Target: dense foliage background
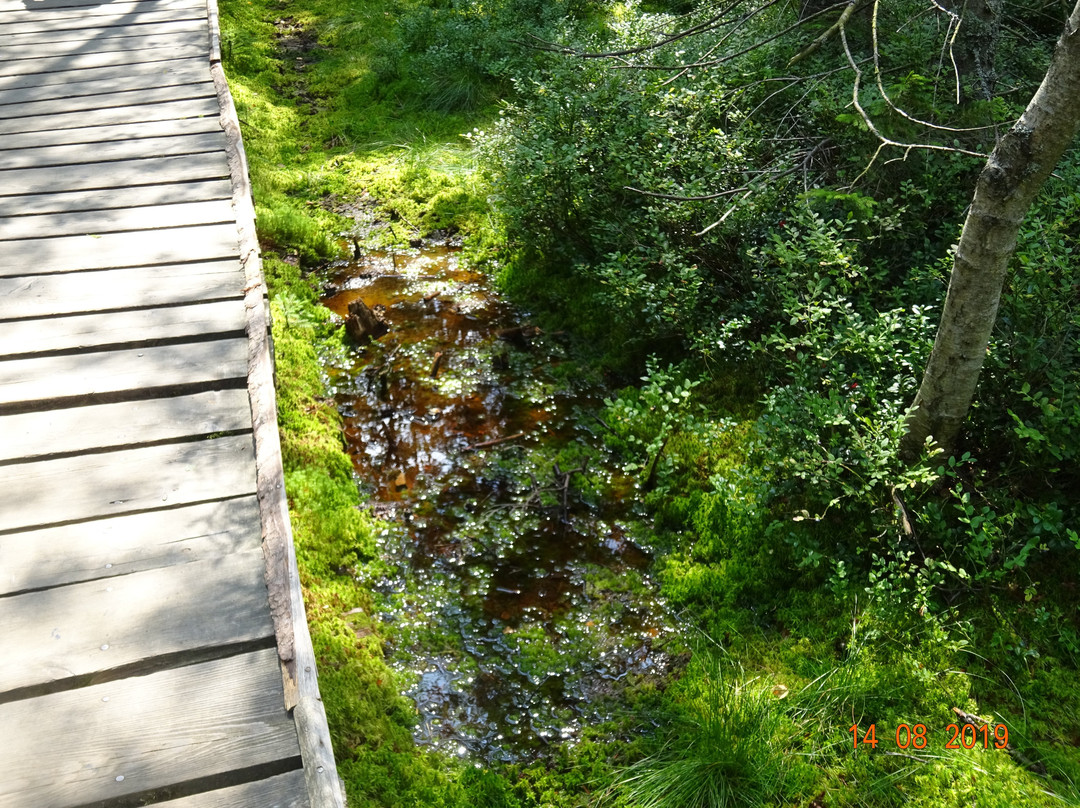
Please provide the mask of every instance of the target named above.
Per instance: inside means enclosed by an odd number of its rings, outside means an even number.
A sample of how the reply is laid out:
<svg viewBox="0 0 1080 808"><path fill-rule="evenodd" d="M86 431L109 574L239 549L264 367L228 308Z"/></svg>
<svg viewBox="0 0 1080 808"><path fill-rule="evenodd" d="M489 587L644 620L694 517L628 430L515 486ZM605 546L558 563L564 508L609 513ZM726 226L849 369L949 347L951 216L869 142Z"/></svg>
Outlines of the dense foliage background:
<svg viewBox="0 0 1080 808"><path fill-rule="evenodd" d="M800 805L1052 805L1077 801L1080 772L1080 535L1080 286L1074 249L1080 226L1080 156L1070 152L1025 223L974 408L958 451L907 467L895 458L903 419L932 342L955 242L982 160L964 152L986 152L1026 104L1044 71L1066 10L1056 4L1001 3L986 27L972 14L958 34L949 8L920 3L854 4L841 35L832 27L847 5L618 3L583 0L234 0L224 4L228 65L245 127L274 298L288 482L337 755L353 805L583 806ZM527 767L461 768L412 747L409 710L380 654L380 627L368 596L334 571L372 563L371 536L318 379L317 351L334 350L340 334L317 307L306 269L350 246L440 231L463 231L470 254L549 327L577 335L581 362L602 367L618 388L599 415L618 461L636 475L653 516L662 594L685 618L691 662L663 691L643 693L622 721ZM1010 750L945 748L954 708L1009 727ZM898 725L928 727L927 749L896 747ZM850 726L877 726L878 749L853 748ZM359 212L395 224L340 236ZM701 31L657 49L648 45L693 25Z"/></svg>

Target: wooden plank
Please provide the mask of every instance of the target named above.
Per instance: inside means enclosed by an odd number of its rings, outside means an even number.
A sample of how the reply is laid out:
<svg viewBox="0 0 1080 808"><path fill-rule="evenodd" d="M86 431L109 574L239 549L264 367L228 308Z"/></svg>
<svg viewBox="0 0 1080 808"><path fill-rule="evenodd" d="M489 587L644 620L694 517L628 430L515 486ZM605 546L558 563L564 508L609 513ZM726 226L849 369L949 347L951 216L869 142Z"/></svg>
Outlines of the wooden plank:
<svg viewBox="0 0 1080 808"><path fill-rule="evenodd" d="M101 3L80 8L40 9L27 9L25 3L19 2L15 7L0 11L5 27L14 23L40 20L54 22L66 22L77 28L81 23L96 24L99 17L118 20L151 18L156 20L158 15L194 9L201 13L205 12L205 3L198 0L155 0L155 2L123 2ZM0 2L0 10L4 6Z"/></svg>
<svg viewBox="0 0 1080 808"><path fill-rule="evenodd" d="M81 312L90 312L144 306L164 306L239 297L244 281L244 276L237 259L222 261L48 275L0 278L0 321Z"/></svg>
<svg viewBox="0 0 1080 808"><path fill-rule="evenodd" d="M12 131L39 131L36 127L23 119L41 116L53 118L80 111L93 111L119 107L129 107L211 97L214 93L212 81L207 81L91 95L23 102L17 105L4 107L5 119L0 125Z"/></svg>
<svg viewBox="0 0 1080 808"><path fill-rule="evenodd" d="M310 808L305 789L303 773L300 769L289 773L229 788L199 794L184 798L156 804L160 808Z"/></svg>
<svg viewBox="0 0 1080 808"><path fill-rule="evenodd" d="M0 196L0 215L5 217L98 210L111 210L127 207L140 207L158 204L163 205L228 198L230 185L227 179L198 181L126 187L123 194L104 194L96 190L47 193L18 196Z"/></svg>
<svg viewBox="0 0 1080 808"><path fill-rule="evenodd" d="M47 806L54 808L94 805L149 791L162 790L175 783L226 774L241 768L296 758L298 753L294 725L282 708L282 690L275 650L268 649L219 660L1 705L0 722L6 737L21 740L5 750L5 775L0 780L0 808Z"/></svg>
<svg viewBox="0 0 1080 808"><path fill-rule="evenodd" d="M0 205L5 194L20 196L56 193L66 191L117 188L125 189L129 186L170 183L222 178L227 177L227 163L224 154L208 153L184 156L175 156L72 166L63 172L58 172L51 166L0 171ZM4 208L4 213L18 212Z"/></svg>
<svg viewBox="0 0 1080 808"><path fill-rule="evenodd" d="M201 118L137 122L99 126L75 127L69 129L25 134L10 135L0 141L0 154L10 151L61 145L88 144L106 144L152 138L170 137L222 131L217 116L206 116Z"/></svg>
<svg viewBox="0 0 1080 808"><path fill-rule="evenodd" d="M134 346L169 340L215 336L243 337L246 322L244 306L241 300L227 300L189 306L147 309L7 322L0 331L0 357L6 358L51 352L78 351L109 346Z"/></svg>
<svg viewBox="0 0 1080 808"><path fill-rule="evenodd" d="M0 694L43 686L56 691L56 685L81 686L89 675L128 667L145 670L160 656L194 654L214 648L249 643L274 636L268 607L261 550L256 550L212 559L0 598L0 625L5 625L5 653L0 656Z"/></svg>
<svg viewBox="0 0 1080 808"><path fill-rule="evenodd" d="M229 200L211 201L93 211L0 218L0 241L54 236L60 234L85 233L101 233L227 223L235 220ZM4 342L0 336L0 346Z"/></svg>
<svg viewBox="0 0 1080 808"><path fill-rule="evenodd" d="M55 12L66 13L92 13L94 9L99 9L103 6L110 7L115 4L105 3L100 0L28 0L0 0L0 13L14 12L49 13ZM165 0L127 0L114 5L126 7L130 6L136 10L151 10L166 5L171 5Z"/></svg>
<svg viewBox="0 0 1080 808"><path fill-rule="evenodd" d="M176 70L196 65L205 68L206 63L205 56L197 54L193 56L183 56L148 63L63 70L45 73L28 73L9 76L0 78L0 90L20 89L51 85L62 85L85 84L107 79L133 75L166 75Z"/></svg>
<svg viewBox="0 0 1080 808"><path fill-rule="evenodd" d="M219 130L196 134L101 143L85 143L43 147L34 149L16 149L0 151L0 170L14 168L28 168L48 166L63 166L84 163L102 162L204 153L222 149L222 135ZM22 213L20 209L14 208L11 213Z"/></svg>
<svg viewBox="0 0 1080 808"><path fill-rule="evenodd" d="M127 53L164 48L181 49L208 48L208 36L204 25L193 30L186 23L158 24L158 26L172 25L181 26L187 25L188 30L181 29L174 32L164 33L141 32L138 25L123 29L100 29L105 30L128 31L117 35L72 38L70 34L61 34L59 41L32 42L25 44L6 44L0 52L0 64L28 61L39 63L42 58L66 58L72 56L84 57L93 54Z"/></svg>
<svg viewBox="0 0 1080 808"><path fill-rule="evenodd" d="M253 448L250 434L13 465L0 466L0 488L5 494L5 508L0 513L0 531L14 531L154 509L243 496L255 491Z"/></svg>
<svg viewBox="0 0 1080 808"><path fill-rule="evenodd" d="M0 596L39 588L114 577L140 571L215 558L231 553L260 549L261 537L258 504L254 495L239 498L199 504L161 511L119 516L57 527L44 528L0 536Z"/></svg>
<svg viewBox="0 0 1080 808"><path fill-rule="evenodd" d="M180 385L196 385L245 378L247 346L244 339L225 339L211 342L161 346L86 354L0 360L0 405L31 402L47 402L62 398L168 388Z"/></svg>
<svg viewBox="0 0 1080 808"><path fill-rule="evenodd" d="M56 454L71 454L170 441L252 429L248 397L243 390L229 389L175 397L66 408L4 416L0 417L0 463L41 458Z"/></svg>
<svg viewBox="0 0 1080 808"><path fill-rule="evenodd" d="M181 259L206 261L238 255L235 223L228 223L153 231L95 234L44 239L16 240L5 242L5 252L21 257L17 265L0 265L0 277L26 273L27 266L40 273L116 268L140 264L149 265L171 263Z"/></svg>
<svg viewBox="0 0 1080 808"><path fill-rule="evenodd" d="M3 27L6 44L17 45L71 41L85 41L90 38L97 39L195 31L205 34L207 27L205 10L190 8L131 16L93 17L50 19L35 16L25 22L9 21L5 17L0 23Z"/></svg>
<svg viewBox="0 0 1080 808"><path fill-rule="evenodd" d="M32 133L57 129L82 128L142 121L157 121L195 117L216 117L218 113L216 98L202 96L182 100L154 102L143 104L136 102L127 106L102 108L65 113L57 113L29 118L10 118L0 121L0 135Z"/></svg>
<svg viewBox="0 0 1080 808"><path fill-rule="evenodd" d="M207 50L207 44L147 49L81 54L77 53L7 61L0 61L0 77L22 76L46 72L81 70L85 68L139 64L146 64L169 59L201 55Z"/></svg>
<svg viewBox="0 0 1080 808"><path fill-rule="evenodd" d="M64 84L52 84L5 90L0 90L0 105L18 104L53 99L75 98L83 96L169 86L208 80L209 74L204 64L183 62L181 66L164 71L146 72L107 77L94 81L75 81Z"/></svg>

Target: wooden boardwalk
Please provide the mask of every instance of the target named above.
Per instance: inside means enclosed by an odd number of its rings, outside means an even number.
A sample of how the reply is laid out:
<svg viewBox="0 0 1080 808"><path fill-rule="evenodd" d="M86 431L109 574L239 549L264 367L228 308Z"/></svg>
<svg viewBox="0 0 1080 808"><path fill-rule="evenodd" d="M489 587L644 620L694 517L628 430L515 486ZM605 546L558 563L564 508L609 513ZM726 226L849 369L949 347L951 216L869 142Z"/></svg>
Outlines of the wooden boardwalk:
<svg viewBox="0 0 1080 808"><path fill-rule="evenodd" d="M241 144L216 48L216 7L203 0L0 0L0 747L0 808L161 805L177 808L341 805L298 587L284 500L273 403L266 316Z"/></svg>

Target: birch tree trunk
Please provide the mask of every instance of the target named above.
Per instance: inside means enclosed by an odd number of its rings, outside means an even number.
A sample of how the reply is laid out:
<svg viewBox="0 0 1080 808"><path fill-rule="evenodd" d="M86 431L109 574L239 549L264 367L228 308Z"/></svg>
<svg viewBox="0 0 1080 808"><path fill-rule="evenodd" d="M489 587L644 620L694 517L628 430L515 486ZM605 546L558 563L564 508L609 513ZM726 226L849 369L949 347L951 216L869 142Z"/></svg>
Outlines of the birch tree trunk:
<svg viewBox="0 0 1080 808"><path fill-rule="evenodd" d="M1080 4L1078 0L1056 45L1046 77L1020 119L995 147L978 179L974 197L961 234L935 344L914 402L907 416L907 430L900 444L900 457L908 462L916 461L928 437L947 454L951 452L974 395L997 312L1009 262L1013 254L1021 224L1034 199L1080 128Z"/></svg>

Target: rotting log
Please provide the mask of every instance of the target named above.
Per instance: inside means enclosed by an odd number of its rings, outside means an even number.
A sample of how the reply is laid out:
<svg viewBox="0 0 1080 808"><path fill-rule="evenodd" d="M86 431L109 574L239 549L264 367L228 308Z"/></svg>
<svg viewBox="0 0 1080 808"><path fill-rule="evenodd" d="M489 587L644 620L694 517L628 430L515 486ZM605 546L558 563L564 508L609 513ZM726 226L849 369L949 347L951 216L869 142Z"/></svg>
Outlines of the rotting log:
<svg viewBox="0 0 1080 808"><path fill-rule="evenodd" d="M258 496L262 518L267 585L278 644L285 695L285 708L293 712L311 808L344 808L345 803L342 785L337 773L324 707L319 693L315 657L307 624L289 518L277 419L269 307L255 227L255 215L246 160L237 113L221 63L219 18L216 0L207 0L211 72L221 108L220 120L227 138L227 148L240 246L240 257L246 280L244 291L249 345L248 386L253 416Z"/></svg>

